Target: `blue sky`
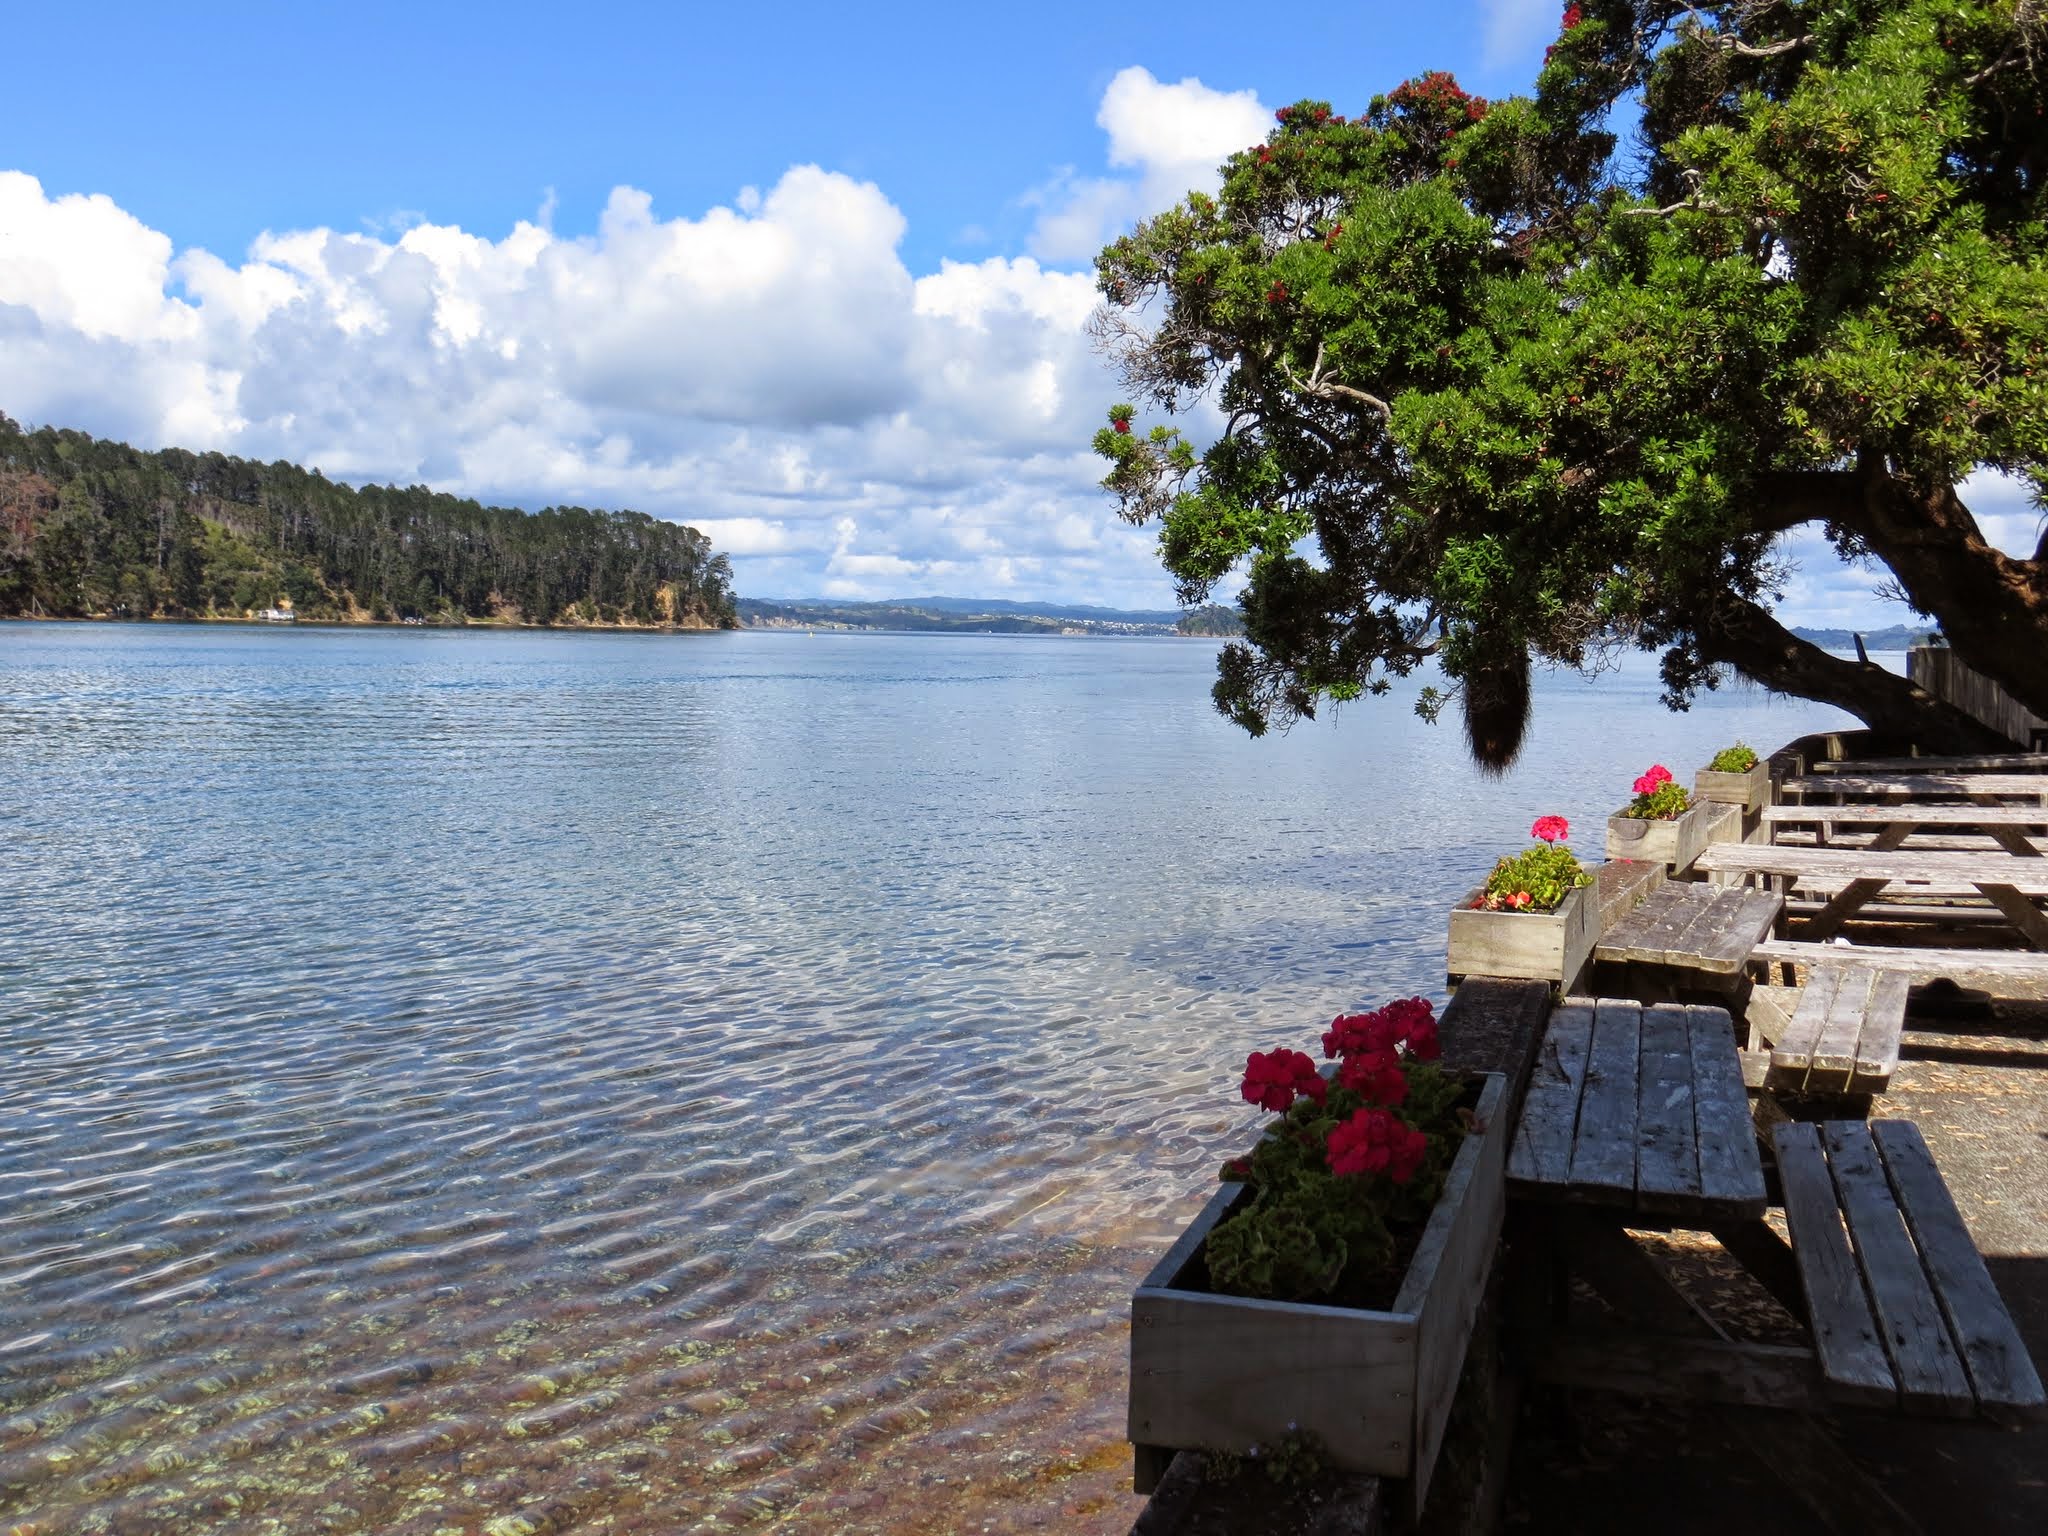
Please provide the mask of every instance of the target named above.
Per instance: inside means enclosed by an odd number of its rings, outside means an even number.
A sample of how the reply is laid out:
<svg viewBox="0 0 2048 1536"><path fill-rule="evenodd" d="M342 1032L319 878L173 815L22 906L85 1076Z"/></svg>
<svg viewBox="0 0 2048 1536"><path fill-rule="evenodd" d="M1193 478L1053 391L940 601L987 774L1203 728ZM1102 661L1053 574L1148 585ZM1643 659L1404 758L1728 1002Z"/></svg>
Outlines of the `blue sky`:
<svg viewBox="0 0 2048 1536"><path fill-rule="evenodd" d="M1557 24L1553 0L1141 9L1042 3L1023 13L954 5L535 5L91 5L21 7L9 20L10 81L0 97L0 411L115 437L311 462L342 478L415 482L520 504L628 505L698 523L735 556L742 592L866 596L935 591L1161 606L1171 599L1149 539L1113 519L1085 443L1116 390L1080 330L1093 301L1088 258L1104 239L1208 177L1221 153L1258 138L1277 104L1318 95L1346 110L1424 68L1449 68L1481 95L1526 84ZM1897 619L1817 545L1803 549L1789 604L1804 619L1867 622ZM2035 521L2015 494L1992 494L1994 534Z"/></svg>

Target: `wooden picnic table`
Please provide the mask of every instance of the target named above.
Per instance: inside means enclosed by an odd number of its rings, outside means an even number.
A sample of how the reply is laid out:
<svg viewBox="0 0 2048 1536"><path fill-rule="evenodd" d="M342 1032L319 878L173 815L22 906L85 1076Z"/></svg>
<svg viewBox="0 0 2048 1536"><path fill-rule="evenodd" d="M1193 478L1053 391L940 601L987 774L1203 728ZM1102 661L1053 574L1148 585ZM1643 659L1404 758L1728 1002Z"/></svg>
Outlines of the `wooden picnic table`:
<svg viewBox="0 0 2048 1536"><path fill-rule="evenodd" d="M1887 851L1898 848L1915 833L1963 829L1983 832L2007 852L2022 857L2039 856L2042 852L2027 835L2030 830L2048 828L2048 806L1894 804L1794 804L1766 806L1762 813L1763 823L1774 830L1787 824L1816 826L1819 845L1826 845L1837 829L1869 829L1874 835L1870 841L1858 846L1864 851Z"/></svg>
<svg viewBox="0 0 2048 1536"><path fill-rule="evenodd" d="M1723 1009L1570 997L1553 1012L1539 1049L1506 1168L1516 1269L1508 1290L1519 1356L1535 1381L1810 1412L1847 1405L1937 1416L2040 1416L2047 1407L2040 1378L1916 1128L1905 1122L1787 1123L1774 1136L1791 1243L1766 1224L1767 1191L1729 1016ZM1642 1251L1629 1229L1661 1226L1707 1230L1807 1328L1803 1345L1758 1345L1733 1338ZM1574 1278L1598 1293L1621 1324L1570 1325Z"/></svg>
<svg viewBox="0 0 2048 1536"><path fill-rule="evenodd" d="M1662 885L1601 936L1594 950L1596 961L1668 968L1715 977L1740 977L1756 943L1768 935L1784 902L1775 892L1730 890L1692 881L1673 881Z"/></svg>
<svg viewBox="0 0 2048 1536"><path fill-rule="evenodd" d="M1913 774L1999 771L2029 773L2048 773L2048 753L2015 753L1944 756L1889 757L1836 761L1820 761L1812 764L1811 771L1818 774L1833 773L1859 774L1900 772Z"/></svg>
<svg viewBox="0 0 2048 1536"><path fill-rule="evenodd" d="M1954 900L1982 897L2000 912L2034 948L2048 950L2048 920L2035 903L2048 896L2048 860L1999 852L1926 852L1815 848L1781 845L1739 844L1710 846L1696 863L1716 885L1768 879L1786 882L1827 898L1824 907L1810 918L1796 936L1809 939L1830 937L1882 892L1910 899Z"/></svg>
<svg viewBox="0 0 2048 1536"><path fill-rule="evenodd" d="M1611 1207L1704 1226L1732 1219L1760 1219L1766 1208L1765 1188L1731 1018L1721 1007L1640 1004L1632 1001L1571 999L1554 1011L1543 1039L1509 1155L1507 1178L1511 1198Z"/></svg>
<svg viewBox="0 0 2048 1536"><path fill-rule="evenodd" d="M1787 778L1779 784L1780 793L1804 800L1806 796L1822 796L1949 801L2028 799L2037 804L2048 804L2048 775L2036 774L1953 773L1883 774L1852 775L1836 773Z"/></svg>
<svg viewBox="0 0 2048 1536"><path fill-rule="evenodd" d="M1768 977L1773 966L1783 968L1789 985L1792 967L1803 967L1809 976L1819 967L1851 964L1906 975L1914 986L1942 980L2000 998L2048 1001L2048 954L2035 950L1870 945L1772 938L1760 942L1751 960Z"/></svg>

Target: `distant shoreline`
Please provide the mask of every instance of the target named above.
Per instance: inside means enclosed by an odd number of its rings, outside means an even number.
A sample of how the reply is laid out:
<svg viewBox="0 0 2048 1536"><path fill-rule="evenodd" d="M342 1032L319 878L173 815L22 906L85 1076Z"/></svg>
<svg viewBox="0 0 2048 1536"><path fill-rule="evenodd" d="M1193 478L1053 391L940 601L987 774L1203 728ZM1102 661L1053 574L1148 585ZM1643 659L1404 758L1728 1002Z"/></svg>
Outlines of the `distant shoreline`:
<svg viewBox="0 0 2048 1536"><path fill-rule="evenodd" d="M281 631L300 629L485 630L577 633L582 632L613 632L666 634L714 634L731 631L709 624L647 624L624 622L537 623L498 618L410 622L404 620L342 617L300 618L284 621L216 615L154 615L140 619L113 615L43 615L23 613L0 616L0 621L57 625L94 624L233 627Z"/></svg>

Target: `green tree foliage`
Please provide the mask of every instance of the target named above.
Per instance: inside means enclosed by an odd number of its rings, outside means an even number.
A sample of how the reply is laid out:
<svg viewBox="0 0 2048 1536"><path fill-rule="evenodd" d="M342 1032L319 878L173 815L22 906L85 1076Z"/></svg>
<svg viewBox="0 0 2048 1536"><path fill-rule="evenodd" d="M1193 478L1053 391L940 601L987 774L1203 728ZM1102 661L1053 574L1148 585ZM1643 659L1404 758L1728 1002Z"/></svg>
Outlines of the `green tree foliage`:
<svg viewBox="0 0 2048 1536"><path fill-rule="evenodd" d="M1680 708L1726 664L1779 690L1837 703L1874 725L1927 739L1981 740L1981 729L1887 673L1828 655L1775 622L1787 532L1816 526L1844 559L1878 566L1965 660L2048 714L2048 538L2026 559L1991 548L1956 487L1980 467L2012 472L2048 493L2048 25L2041 0L1590 0L1570 6L1531 96L1487 104L1438 73L1404 84L1350 119L1313 100L1283 110L1269 139L1229 158L1220 197L1193 195L1100 254L1098 334L1143 409L1172 414L1212 400L1226 425L1205 447L1120 405L1096 439L1124 516L1159 523L1161 556L1190 604L1241 569L1247 640L1223 651L1217 705L1253 732L1385 686L1433 656L1461 696L1475 756L1496 767L1513 759L1527 717L1529 658L1583 668L1616 644L1661 650L1667 702ZM1617 111L1641 110L1642 144L1622 147L1607 126Z"/></svg>
<svg viewBox="0 0 2048 1536"><path fill-rule="evenodd" d="M736 622L729 561L697 530L634 512L555 508L532 514L414 488L342 486L303 468L172 450L151 453L66 430L25 431L0 414L0 614L121 617L238 615L287 599L304 618L404 616L448 622L514 615L529 623L586 622L730 626Z"/></svg>

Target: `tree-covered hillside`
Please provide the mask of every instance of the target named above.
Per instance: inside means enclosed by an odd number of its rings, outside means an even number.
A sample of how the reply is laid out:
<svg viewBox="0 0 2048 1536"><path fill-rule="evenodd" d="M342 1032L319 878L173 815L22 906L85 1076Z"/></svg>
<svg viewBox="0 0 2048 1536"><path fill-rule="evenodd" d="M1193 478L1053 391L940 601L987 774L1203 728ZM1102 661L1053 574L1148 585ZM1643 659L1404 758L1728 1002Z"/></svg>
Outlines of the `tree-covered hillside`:
<svg viewBox="0 0 2048 1536"><path fill-rule="evenodd" d="M30 433L0 414L0 616L241 617L284 600L308 619L509 619L538 624L619 623L727 628L736 621L729 563L698 530L635 512L559 507L532 514L412 487L349 487L287 462L269 464L174 449L150 452L48 426Z"/></svg>

